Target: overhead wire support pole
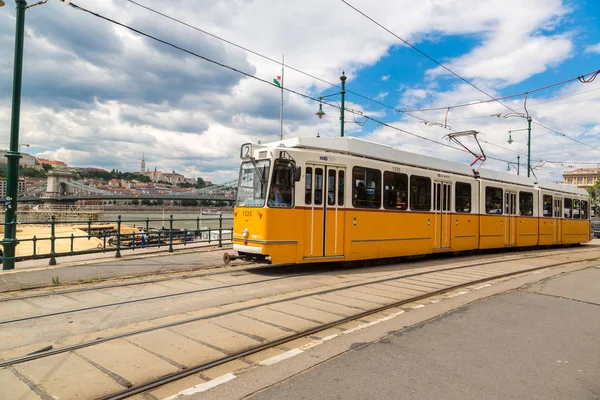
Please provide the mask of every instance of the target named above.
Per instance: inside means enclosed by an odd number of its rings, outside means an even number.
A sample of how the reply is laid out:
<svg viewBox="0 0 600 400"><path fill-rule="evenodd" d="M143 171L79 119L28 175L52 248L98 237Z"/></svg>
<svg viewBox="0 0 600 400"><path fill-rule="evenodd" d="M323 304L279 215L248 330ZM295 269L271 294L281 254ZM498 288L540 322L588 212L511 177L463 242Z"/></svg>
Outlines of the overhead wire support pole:
<svg viewBox="0 0 600 400"><path fill-rule="evenodd" d="M280 140L283 140L283 108L284 102L283 104L284 96L284 65L285 67L284 59L284 55L282 55L282 61L281 65L282 69L281 82L281 95L280 116Z"/></svg>
<svg viewBox="0 0 600 400"><path fill-rule="evenodd" d="M2 243L4 247L4 255L3 270L14 270L15 264L16 246L18 242L16 236L17 200L18 194L18 176L19 160L21 157L19 150L19 136L20 114L22 80L24 37L25 11L27 4L25 0L15 0L16 6L16 24L12 102L11 128L9 150L6 154L7 159L7 179L6 186L4 239Z"/></svg>

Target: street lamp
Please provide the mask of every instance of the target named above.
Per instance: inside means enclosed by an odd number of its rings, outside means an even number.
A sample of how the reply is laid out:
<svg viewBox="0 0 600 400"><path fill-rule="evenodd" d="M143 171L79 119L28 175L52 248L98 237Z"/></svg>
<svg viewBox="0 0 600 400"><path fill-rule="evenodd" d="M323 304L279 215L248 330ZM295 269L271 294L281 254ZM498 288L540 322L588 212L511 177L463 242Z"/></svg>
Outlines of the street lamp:
<svg viewBox="0 0 600 400"><path fill-rule="evenodd" d="M319 110L315 113L321 120L326 114L322 108L322 99L328 97L336 95L341 94L340 118L340 136L344 138L344 121L345 99L345 82L347 78L343 72L340 78L341 84L341 92L331 94L324 96L319 97Z"/></svg>
<svg viewBox="0 0 600 400"><path fill-rule="evenodd" d="M15 263L16 246L18 242L16 238L16 223L17 207L18 185L18 174L19 160L21 156L19 149L19 133L20 111L22 79L24 39L25 13L26 8L46 3L48 0L43 0L28 7L25 0L15 0L16 6L16 24L13 81L12 106L10 140L9 149L6 154L7 162L6 197L4 201L5 205L5 223L4 238L0 243L4 248L4 255L3 270L9 270L14 269ZM4 1L0 0L0 7L5 5Z"/></svg>
<svg viewBox="0 0 600 400"><path fill-rule="evenodd" d="M527 177L530 177L531 165L531 125L532 119L528 114L518 113L510 113L505 115L504 114L504 118L516 117L525 118L528 123L528 127L526 130L528 131L527 142L528 151L527 168ZM509 138L508 142L510 145L513 141L511 136L511 132L516 132L520 130L514 130L509 132ZM526 129L521 129L524 130Z"/></svg>
<svg viewBox="0 0 600 400"><path fill-rule="evenodd" d="M520 155L518 155L517 158L517 164L516 162L517 170L517 175L520 175ZM511 170L510 166L513 165L514 168L515 163L511 162L508 162L507 165L507 172Z"/></svg>

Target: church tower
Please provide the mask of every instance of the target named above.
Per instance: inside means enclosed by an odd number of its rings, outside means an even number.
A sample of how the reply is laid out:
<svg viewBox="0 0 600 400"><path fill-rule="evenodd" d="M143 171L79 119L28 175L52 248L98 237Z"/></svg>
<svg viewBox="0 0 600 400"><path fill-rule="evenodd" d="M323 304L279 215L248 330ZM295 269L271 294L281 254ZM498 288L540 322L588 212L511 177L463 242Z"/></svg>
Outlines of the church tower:
<svg viewBox="0 0 600 400"><path fill-rule="evenodd" d="M144 154L143 152L141 163L141 172L144 173L146 171L145 167L145 163Z"/></svg>

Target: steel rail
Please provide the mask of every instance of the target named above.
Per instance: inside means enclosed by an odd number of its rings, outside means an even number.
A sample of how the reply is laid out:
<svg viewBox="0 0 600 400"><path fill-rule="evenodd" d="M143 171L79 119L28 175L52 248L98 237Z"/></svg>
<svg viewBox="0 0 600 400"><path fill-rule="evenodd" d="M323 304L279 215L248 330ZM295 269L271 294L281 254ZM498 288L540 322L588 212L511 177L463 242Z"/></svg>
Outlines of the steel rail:
<svg viewBox="0 0 600 400"><path fill-rule="evenodd" d="M134 304L141 302L199 293L224 289L253 285L272 281L276 281L312 275L317 276L330 272L328 271L317 272L311 271L309 272L299 273L277 278L266 279L249 282L207 288L197 289L179 292L123 301L96 305L49 313L18 318L10 320L0 321L0 325L3 325L68 314L124 305ZM111 288L116 288L151 283L155 283L180 279L189 279L199 277L220 275L237 272L251 271L257 269L282 268L279 266L269 266L267 267L257 267L192 275L191 276L173 277L161 280L159 279L147 281L102 286L93 288L66 290L59 293L54 292L35 295L0 299L0 303L5 302L73 293ZM543 257L548 255L527 255L508 258L500 260L493 260L468 264L461 267L468 267L493 264L498 262L502 262ZM352 270L352 267L338 271L340 272ZM450 270L454 267L437 270L444 271ZM585 250L576 253L583 253L595 250Z"/></svg>
<svg viewBox="0 0 600 400"><path fill-rule="evenodd" d="M248 349L241 351L211 362L203 364L170 374L150 382L128 388L118 393L97 398L97 400L121 400L136 394L139 394L144 392L175 381L213 367L271 348L302 337L308 336L321 331L392 308L446 293L464 287L486 282L492 280L499 279L543 269L549 268L586 261L596 260L600 257L596 257L592 259L570 261L505 273L489 277L474 280L413 297L388 304L328 323L297 333Z"/></svg>
<svg viewBox="0 0 600 400"><path fill-rule="evenodd" d="M269 301L259 304L220 312L155 326L122 333L106 337L102 337L89 341L63 347L45 352L31 354L11 359L0 361L0 368L67 352L122 338L194 322L203 320L207 320L276 304L288 302L304 298L337 292L363 286L371 285L396 280L410 278L416 276L428 275L448 271L475 267L487 264L509 262L516 260L508 260L500 261L496 260L485 263L473 264L448 268L439 270L418 272L401 276L388 277L368 282L354 284L338 288L334 288L290 297L282 299ZM512 272L507 275L525 273L531 271L579 262L600 259L600 255L589 259L573 260ZM489 278L482 278L483 281L492 279L496 279L504 275L500 275L494 275ZM458 287L465 286L461 283ZM428 296L436 294L429 293ZM548 256L540 256L539 258Z"/></svg>

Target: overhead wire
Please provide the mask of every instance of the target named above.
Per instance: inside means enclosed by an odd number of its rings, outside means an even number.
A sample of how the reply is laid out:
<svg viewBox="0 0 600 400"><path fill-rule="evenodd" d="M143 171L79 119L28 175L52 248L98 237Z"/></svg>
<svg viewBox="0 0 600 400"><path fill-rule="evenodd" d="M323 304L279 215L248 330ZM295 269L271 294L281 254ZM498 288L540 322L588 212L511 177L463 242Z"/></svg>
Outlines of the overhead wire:
<svg viewBox="0 0 600 400"><path fill-rule="evenodd" d="M209 58L162 39L100 14L80 6L72 2L67 5L73 8L127 29L140 35L181 51L187 54L194 56L211 63L274 87L281 91L282 88L267 80L256 76L236 68ZM345 111L358 115L377 124L379 126L384 126L409 135L420 139L459 151L466 152L468 151L450 145L450 144L431 139L381 121L367 115L362 115L354 110L345 108ZM297 91L284 86L283 90L288 92L313 101L318 102L333 108L341 109L341 107L323 100ZM487 157L491 159L503 162L510 162L510 161L494 157Z"/></svg>
<svg viewBox="0 0 600 400"><path fill-rule="evenodd" d="M339 0L379 27L395 37L403 43L424 56L454 76L488 97L494 101L500 104L512 112L518 114L519 113L500 99L496 98L466 79L456 73L424 52L401 37L368 15L345 0ZM533 123L566 138L599 151L600 149L571 137L565 134L533 121ZM584 77L578 77L579 81L583 83L592 82L600 72L600 70L597 70L592 77L586 80Z"/></svg>

